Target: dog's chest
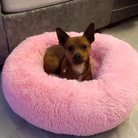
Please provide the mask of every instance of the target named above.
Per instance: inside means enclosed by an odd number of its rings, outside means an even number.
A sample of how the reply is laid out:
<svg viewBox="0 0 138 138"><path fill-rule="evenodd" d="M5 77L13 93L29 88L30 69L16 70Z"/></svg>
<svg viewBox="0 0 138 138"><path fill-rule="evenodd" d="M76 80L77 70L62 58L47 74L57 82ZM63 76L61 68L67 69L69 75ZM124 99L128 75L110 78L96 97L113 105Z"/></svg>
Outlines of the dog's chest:
<svg viewBox="0 0 138 138"><path fill-rule="evenodd" d="M79 65L76 65L72 67L72 69L76 75L82 74L83 73L85 69L85 65L83 64Z"/></svg>
<svg viewBox="0 0 138 138"><path fill-rule="evenodd" d="M79 75L77 80L80 81L82 81L83 77L83 75Z"/></svg>
<svg viewBox="0 0 138 138"><path fill-rule="evenodd" d="M71 79L75 79L79 81L83 81L82 80L84 76L83 72L84 73L86 69L86 68L84 63L80 65L67 66L69 65L67 64L66 63L64 59L61 69L62 67L62 71L61 74L63 75L60 75L64 78Z"/></svg>
<svg viewBox="0 0 138 138"><path fill-rule="evenodd" d="M73 66L72 68L75 73L78 77L77 79L78 81L82 81L83 77L82 73L83 74L85 70L86 69L84 64L80 64L82 65Z"/></svg>

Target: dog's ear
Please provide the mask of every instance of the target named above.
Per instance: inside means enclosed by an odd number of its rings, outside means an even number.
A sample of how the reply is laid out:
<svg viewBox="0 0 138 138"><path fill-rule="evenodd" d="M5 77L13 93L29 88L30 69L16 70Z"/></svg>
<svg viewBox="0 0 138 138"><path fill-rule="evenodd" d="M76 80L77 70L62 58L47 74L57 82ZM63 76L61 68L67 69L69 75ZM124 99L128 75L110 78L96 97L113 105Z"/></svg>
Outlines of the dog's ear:
<svg viewBox="0 0 138 138"><path fill-rule="evenodd" d="M69 37L69 35L60 28L56 28L57 38L58 36L59 44L62 46L64 46L67 41Z"/></svg>
<svg viewBox="0 0 138 138"><path fill-rule="evenodd" d="M87 40L91 43L93 42L95 38L94 37L95 31L94 27L95 29L94 24L95 23L91 23L87 28L84 33L83 36L85 36Z"/></svg>

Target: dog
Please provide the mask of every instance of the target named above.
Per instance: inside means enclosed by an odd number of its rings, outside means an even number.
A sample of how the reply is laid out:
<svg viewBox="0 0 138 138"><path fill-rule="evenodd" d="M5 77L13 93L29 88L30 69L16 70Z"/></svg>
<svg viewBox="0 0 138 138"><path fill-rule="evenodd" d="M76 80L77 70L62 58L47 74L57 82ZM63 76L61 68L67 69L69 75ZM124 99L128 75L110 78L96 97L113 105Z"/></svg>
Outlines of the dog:
<svg viewBox="0 0 138 138"><path fill-rule="evenodd" d="M46 73L51 74L58 74L63 78L71 79L75 79L79 81L90 80L92 80L92 74L91 70L90 59L91 43L94 42L95 36L94 38L95 31L94 27L94 23L91 23L87 28L83 34L82 36L71 37L64 31L60 28L56 28L57 37L59 41L59 45L52 46L48 48L44 57L44 69Z"/></svg>

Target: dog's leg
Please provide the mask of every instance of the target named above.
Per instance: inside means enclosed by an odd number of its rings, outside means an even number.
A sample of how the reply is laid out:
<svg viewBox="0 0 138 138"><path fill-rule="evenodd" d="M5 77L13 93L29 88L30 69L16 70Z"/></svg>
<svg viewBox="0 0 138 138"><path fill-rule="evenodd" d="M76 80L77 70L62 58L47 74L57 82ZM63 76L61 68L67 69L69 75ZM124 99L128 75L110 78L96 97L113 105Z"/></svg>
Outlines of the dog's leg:
<svg viewBox="0 0 138 138"><path fill-rule="evenodd" d="M58 71L59 65L59 60L57 56L53 55L47 55L46 53L44 60L44 66L45 72L49 73L47 74L52 74L56 73L57 69Z"/></svg>
<svg viewBox="0 0 138 138"><path fill-rule="evenodd" d="M89 81L87 80L92 80L92 78L93 80L92 75L87 75L86 77L82 79L82 81L86 80Z"/></svg>

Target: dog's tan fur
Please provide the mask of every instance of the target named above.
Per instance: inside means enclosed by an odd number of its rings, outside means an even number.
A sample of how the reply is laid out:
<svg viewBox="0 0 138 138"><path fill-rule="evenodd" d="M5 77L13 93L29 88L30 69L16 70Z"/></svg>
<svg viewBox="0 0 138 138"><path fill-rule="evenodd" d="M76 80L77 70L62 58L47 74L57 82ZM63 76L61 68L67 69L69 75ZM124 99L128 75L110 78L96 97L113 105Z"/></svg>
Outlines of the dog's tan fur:
<svg viewBox="0 0 138 138"><path fill-rule="evenodd" d="M57 35L59 42L60 45L53 46L49 48L48 49L44 57L44 67L45 71L49 74L60 74L62 78L73 79L75 79L79 81L90 80L92 80L92 76L90 62L90 56L91 44L94 40L94 23L91 23L86 30L82 36L72 37L71 37L67 34L61 29L60 28L56 28Z"/></svg>

